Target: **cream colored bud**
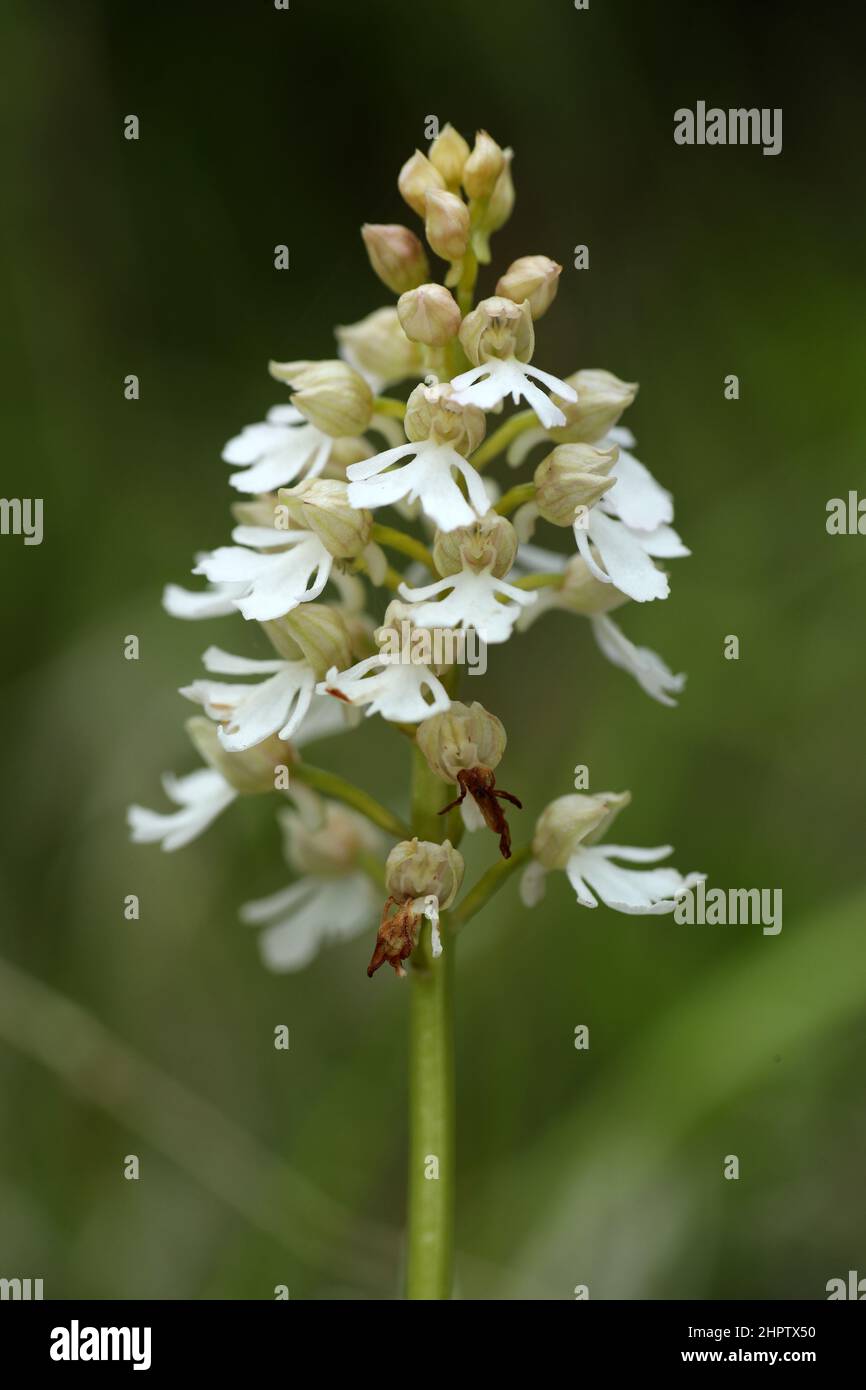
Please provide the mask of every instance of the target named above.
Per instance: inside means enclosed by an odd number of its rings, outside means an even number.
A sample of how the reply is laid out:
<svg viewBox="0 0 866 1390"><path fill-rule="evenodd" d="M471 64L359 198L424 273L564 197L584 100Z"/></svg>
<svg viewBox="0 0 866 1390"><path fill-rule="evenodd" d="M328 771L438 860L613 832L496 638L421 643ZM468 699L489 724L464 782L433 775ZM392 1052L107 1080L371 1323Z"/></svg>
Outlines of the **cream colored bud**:
<svg viewBox="0 0 866 1390"><path fill-rule="evenodd" d="M275 785L275 767L290 765L295 756L291 745L274 735L244 752L231 752L225 749L220 741L217 723L203 716L194 716L186 721L185 728L193 744L205 762L221 774L229 784L242 794L273 792Z"/></svg>
<svg viewBox="0 0 866 1390"><path fill-rule="evenodd" d="M639 388L637 383L623 382L613 374L603 369L583 369L565 379L577 392L577 402L568 402L554 395L553 399L566 416L567 425L549 430L551 437L561 443L594 442L604 437L617 422L625 409L633 403Z"/></svg>
<svg viewBox="0 0 866 1390"><path fill-rule="evenodd" d="M446 782L456 782L459 772L481 767L493 769L499 764L506 748L507 738L503 723L476 701L470 706L454 701L447 712L436 715L420 723L416 732L416 742L432 772Z"/></svg>
<svg viewBox="0 0 866 1390"><path fill-rule="evenodd" d="M308 825L302 817L293 811L284 811L280 817L285 839L286 856L292 868L300 875L313 875L317 877L337 877L352 873L357 869L359 854L374 851L378 842L378 836L361 817L347 808L335 802L327 802L324 807L322 823L314 828Z"/></svg>
<svg viewBox="0 0 866 1390"><path fill-rule="evenodd" d="M369 544L372 528L372 515L369 511L353 508L348 502L348 485L341 480L317 478L304 480L290 489L280 489L277 495L292 519L315 533L335 558L347 559L356 557Z"/></svg>
<svg viewBox="0 0 866 1390"><path fill-rule="evenodd" d="M631 792L620 793L604 792L596 795L572 794L560 797L548 805L537 822L532 847L534 857L547 869L564 869L578 845L595 843L607 831L618 812L630 803Z"/></svg>
<svg viewBox="0 0 866 1390"><path fill-rule="evenodd" d="M383 283L396 294L401 294L429 279L429 263L422 242L411 230L399 224L364 224L361 232L372 268Z"/></svg>
<svg viewBox="0 0 866 1390"><path fill-rule="evenodd" d="M617 481L609 475L618 455L618 448L599 450L587 444L563 444L556 447L537 467L534 476L536 489L535 502L542 517L554 525L571 527L575 520L578 507L591 508Z"/></svg>
<svg viewBox="0 0 866 1390"><path fill-rule="evenodd" d="M399 843L390 851L385 867L386 889L389 895L398 900L408 901L431 895L437 898L440 910L444 910L453 902L461 885L464 871L464 859L448 840L441 844L416 839Z"/></svg>
<svg viewBox="0 0 866 1390"><path fill-rule="evenodd" d="M293 390L292 404L298 408L308 421L323 432L334 437L359 435L367 429L373 412L373 394L367 382L345 362L336 359L314 362L303 361L282 363L270 362L269 368L271 375L280 381L287 383Z"/></svg>
<svg viewBox="0 0 866 1390"><path fill-rule="evenodd" d="M460 184L465 164L470 152L469 144L464 138L449 122L432 143L429 153L430 162L442 176L449 189L455 190Z"/></svg>
<svg viewBox="0 0 866 1390"><path fill-rule="evenodd" d="M477 406L460 404L455 400L449 382L430 387L422 384L413 390L408 399L403 429L409 442L417 442L432 439L441 444L447 444L463 456L467 456L475 450L484 438L486 425L484 412Z"/></svg>
<svg viewBox="0 0 866 1390"><path fill-rule="evenodd" d="M353 649L351 635L343 613L338 609L323 603L308 602L300 604L289 613L279 619L263 622L262 626L279 655L290 661L305 658L321 680L333 666L342 671L352 664Z"/></svg>
<svg viewBox="0 0 866 1390"><path fill-rule="evenodd" d="M502 149L488 133L482 130L477 133L474 146L466 161L463 171L462 180L465 191L473 199L489 198L492 194L505 164L505 157Z"/></svg>
<svg viewBox="0 0 866 1390"><path fill-rule="evenodd" d="M512 213L515 201L515 192L511 172L512 150L507 148L504 152L504 165L489 200L486 205L482 205L482 212L473 232L473 247L479 263L483 265L489 264L491 259L490 244L490 236L505 225Z"/></svg>
<svg viewBox="0 0 866 1390"><path fill-rule="evenodd" d="M530 307L527 301L518 306L509 298L494 296L481 301L466 317L460 328L460 341L469 360L476 366L491 358L514 358L526 362L531 359L534 348L534 332Z"/></svg>
<svg viewBox="0 0 866 1390"><path fill-rule="evenodd" d="M416 150L409 160L402 166L398 178L398 188L405 202L423 219L426 213L425 194L430 189L445 190L445 180L440 172L420 151Z"/></svg>
<svg viewBox="0 0 866 1390"><path fill-rule="evenodd" d="M562 266L544 255L532 255L516 259L497 283L496 294L512 300L518 304L528 300L533 319L537 320L547 311L556 296Z"/></svg>
<svg viewBox="0 0 866 1390"><path fill-rule="evenodd" d="M400 324L396 306L389 306L373 312L355 324L336 327L335 333L342 354L350 365L360 372L380 380L383 386L391 385L421 374L423 367L419 346L408 339Z"/></svg>
<svg viewBox="0 0 866 1390"><path fill-rule="evenodd" d="M450 192L432 189L427 192L425 200L426 208L425 233L429 245L436 255L451 262L460 261L465 254L469 243L470 229L469 209L460 197Z"/></svg>
<svg viewBox="0 0 866 1390"><path fill-rule="evenodd" d="M453 296L443 285L433 283L423 285L402 295L397 306L398 315L404 332L411 341L435 347L443 346L454 338L460 327L461 317L459 308Z"/></svg>
<svg viewBox="0 0 866 1390"><path fill-rule="evenodd" d="M568 562L565 568L561 588L551 591L551 605L584 616L600 616L616 609L629 601L628 597L611 583L605 583L594 576L580 555L574 555Z"/></svg>
<svg viewBox="0 0 866 1390"><path fill-rule="evenodd" d="M488 569L497 577L504 577L511 569L517 552L518 540L513 525L505 518L492 511L467 527L459 527L449 532L437 532L433 548L434 563L440 576L459 573L464 565L478 572Z"/></svg>

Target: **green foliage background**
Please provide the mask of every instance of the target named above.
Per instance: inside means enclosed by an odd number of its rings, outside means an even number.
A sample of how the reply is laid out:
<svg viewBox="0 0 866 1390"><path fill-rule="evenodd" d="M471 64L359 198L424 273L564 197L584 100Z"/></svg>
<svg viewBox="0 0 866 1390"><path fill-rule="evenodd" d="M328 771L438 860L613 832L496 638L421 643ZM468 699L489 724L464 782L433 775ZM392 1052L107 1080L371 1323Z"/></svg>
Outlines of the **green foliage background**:
<svg viewBox="0 0 866 1390"><path fill-rule="evenodd" d="M631 787L635 803L618 825L626 843L674 843L679 868L704 868L715 885L784 889L784 931L772 939L755 927L699 927L578 909L563 878L529 915L511 885L466 932L459 959L459 1291L465 1298L568 1298L584 1282L594 1298L823 1297L827 1279L866 1265L863 1186L866 957L863 851L863 538L826 535L825 502L863 485L864 217L853 180L861 91L853 35L792 5L599 3L579 14L568 0L426 7L294 0L287 14L268 4L13 3L0 17L7 72L4 94L4 495L45 497L45 544L2 538L4 813L0 875L0 1276L44 1277L46 1297L268 1298L284 1282L294 1298L388 1298L398 1295L404 1182L406 992L391 978L366 979L367 939L328 952L303 976L268 976L236 907L287 882L271 803L247 800L177 856L126 843L127 802L161 805L160 771L192 768L177 687L191 678L208 641L254 653L264 641L233 623L176 624L159 607L162 583L185 578L193 551L224 540L229 493L222 443L279 398L266 359L331 355L331 328L385 303L356 232L361 221L409 220L394 181L431 113L514 146L518 208L494 245L498 265L541 251L566 265L557 305L540 326L538 360L552 372L601 365L642 384L629 418L643 459L677 495L677 522L694 556L675 565L670 601L622 611L624 629L690 675L679 710L661 708L598 654L586 625L558 614L498 651L477 693L510 730L503 782L526 799L518 842L549 797L569 791L573 765L588 763L594 789ZM675 147L672 111L696 103L784 108L784 150ZM407 752L375 721L320 756L396 807L406 802ZM488 863L493 844L473 839L469 870ZM590 272L570 270L575 243L590 245ZM141 402L123 402L125 373L140 374ZM291 272L272 270L276 242L291 246ZM140 635L142 660L121 659L125 634ZM274 1053L275 1024L290 1025L291 1052ZM141 1156L141 1181L123 1181L125 1154ZM141 897L141 922L123 920L123 896ZM142 120L137 145L121 138L127 112ZM723 400L726 373L740 375L741 401ZM740 1181L722 1179L726 1154L740 1156ZM572 1047L577 1024L590 1025L590 1052ZM728 633L740 636L740 661L722 659Z"/></svg>

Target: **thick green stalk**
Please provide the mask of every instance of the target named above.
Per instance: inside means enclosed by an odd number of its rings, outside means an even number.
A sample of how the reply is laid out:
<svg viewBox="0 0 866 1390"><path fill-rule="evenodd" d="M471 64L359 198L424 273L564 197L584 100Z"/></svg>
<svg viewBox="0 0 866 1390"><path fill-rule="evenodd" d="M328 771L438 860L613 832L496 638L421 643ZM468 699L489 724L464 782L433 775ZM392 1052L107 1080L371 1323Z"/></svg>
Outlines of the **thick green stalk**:
<svg viewBox="0 0 866 1390"><path fill-rule="evenodd" d="M478 471L502 452L522 433L539 423L533 410L527 410L515 413L479 446L471 457L472 466Z"/></svg>
<svg viewBox="0 0 866 1390"><path fill-rule="evenodd" d="M444 916L440 924L444 951L437 961L432 958L430 928L426 921L411 959L410 986L408 1227L407 1296L410 1300L444 1300L452 1297L455 1191L455 1109L454 1006L455 946ZM444 838L445 824L437 814L443 799L443 783L431 773L417 748L413 750L412 795L413 831L419 838L439 842Z"/></svg>

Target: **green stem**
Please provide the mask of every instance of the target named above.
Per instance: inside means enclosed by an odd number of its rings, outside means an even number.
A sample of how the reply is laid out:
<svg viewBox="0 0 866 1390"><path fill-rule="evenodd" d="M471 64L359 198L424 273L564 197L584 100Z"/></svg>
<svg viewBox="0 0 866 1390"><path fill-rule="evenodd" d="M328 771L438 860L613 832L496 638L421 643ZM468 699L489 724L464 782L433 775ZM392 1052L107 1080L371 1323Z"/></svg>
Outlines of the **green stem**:
<svg viewBox="0 0 866 1390"><path fill-rule="evenodd" d="M485 872L450 916L450 930L454 936L480 911L499 888L507 881L510 876L528 860L531 854L531 845L515 850L508 860L500 860Z"/></svg>
<svg viewBox="0 0 866 1390"><path fill-rule="evenodd" d="M484 442L471 457L472 466L477 470L484 467L487 463L496 457L516 438L522 433L538 424L534 410L520 411L513 415L491 435Z"/></svg>
<svg viewBox="0 0 866 1390"><path fill-rule="evenodd" d="M444 916L440 923L444 950L439 960L432 959L430 927L426 922L411 957L409 1047L409 1138L407 1296L410 1300L448 1300L452 1294L455 1192L455 1106L454 1005L455 944ZM432 774L418 748L413 750L412 795L413 829L419 838L440 842L445 828L437 813L442 803L442 782Z"/></svg>
<svg viewBox="0 0 866 1390"><path fill-rule="evenodd" d="M374 407L375 413L393 418L402 419L405 417L406 409L406 403L398 399L382 396L374 397Z"/></svg>
<svg viewBox="0 0 866 1390"><path fill-rule="evenodd" d="M438 573L435 568L432 556L428 548L415 538L387 525L374 523L372 530L372 540L384 547L395 550L421 563L438 578Z"/></svg>
<svg viewBox="0 0 866 1390"><path fill-rule="evenodd" d="M506 516L527 502L534 501L536 489L534 481L518 484L507 490L495 505L493 509L497 514Z"/></svg>
<svg viewBox="0 0 866 1390"><path fill-rule="evenodd" d="M563 572L545 572L529 574L514 582L516 587L526 590L535 590L548 587L561 587L564 577Z"/></svg>
<svg viewBox="0 0 866 1390"><path fill-rule="evenodd" d="M460 280L457 287L457 300L461 315L464 318L472 310L475 285L478 272L478 262L475 254L471 247L467 249L463 261L463 266Z"/></svg>
<svg viewBox="0 0 866 1390"><path fill-rule="evenodd" d="M340 801L357 811L389 834L401 840L411 837L412 832L407 825L367 793L337 774L313 766L303 761L291 765L289 780L296 779L327 797Z"/></svg>

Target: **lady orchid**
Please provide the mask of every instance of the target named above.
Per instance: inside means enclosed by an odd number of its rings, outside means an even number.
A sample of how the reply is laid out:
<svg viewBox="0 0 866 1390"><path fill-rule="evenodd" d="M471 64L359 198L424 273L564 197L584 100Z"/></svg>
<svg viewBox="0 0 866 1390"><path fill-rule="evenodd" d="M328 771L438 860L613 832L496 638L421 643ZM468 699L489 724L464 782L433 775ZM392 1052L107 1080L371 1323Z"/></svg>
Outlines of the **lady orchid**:
<svg viewBox="0 0 866 1390"><path fill-rule="evenodd" d="M247 653L206 648L205 675L180 691L203 710L186 727L206 766L164 784L176 810L163 814L132 805L127 815L132 839L173 850L191 841L243 795L275 795L292 882L244 905L240 917L258 928L262 958L269 969L292 972L309 964L325 944L332 969L340 961L335 946L368 931L367 948L344 947L353 969L375 975L384 963L410 982L410 1134L408 1292L410 1298L448 1298L452 1291L453 1157L453 983L456 937L518 867L525 903L538 902L549 871L563 869L583 906L650 914L670 912L678 895L701 877L658 865L670 848L640 849L606 843L602 837L629 794L566 795L541 811L531 843L512 833L523 803L496 783L509 749L505 725L478 700L462 704L457 692L467 643L428 641L473 635L483 644L508 644L552 609L587 618L604 656L630 673L655 700L670 706L684 684L651 649L633 645L609 615L617 607L669 597L666 561L689 553L673 528L673 500L632 452L634 437L618 423L638 387L596 367L560 377L534 366L536 323L554 307L562 267L544 255L521 256L504 269L476 303L477 276L513 206L512 154L482 130L471 145L450 124L400 169L397 189L420 225L366 224L361 233L371 267L395 301L336 331L336 358L271 361L268 371L291 395L228 441L222 457L234 467L231 542L197 554L193 570L209 587L166 586L162 601L169 614L188 620L231 616L247 634ZM342 773L322 770L306 756L310 745L337 732L369 728L362 711L391 727L396 757L412 752L408 805L389 808ZM499 856L461 898L465 867L459 847L465 829L492 830ZM484 473L490 464L524 466L538 448L527 478L505 488ZM541 530L572 528L577 553L546 549ZM437 1154L447 1181L427 1182L417 1156ZM433 282L422 230L430 251L447 265L440 282ZM507 401L527 407L499 418Z"/></svg>

